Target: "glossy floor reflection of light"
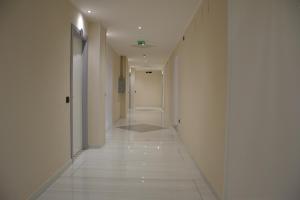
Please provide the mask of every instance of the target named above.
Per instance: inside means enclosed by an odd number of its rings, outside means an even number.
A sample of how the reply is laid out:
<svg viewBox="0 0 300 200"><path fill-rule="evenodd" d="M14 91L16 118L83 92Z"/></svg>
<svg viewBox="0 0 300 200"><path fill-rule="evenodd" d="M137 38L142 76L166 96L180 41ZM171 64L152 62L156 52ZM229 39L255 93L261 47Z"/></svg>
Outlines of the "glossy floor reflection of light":
<svg viewBox="0 0 300 200"><path fill-rule="evenodd" d="M138 111L140 112L131 113L129 118L125 120L120 120L112 130L107 133L107 140L105 146L99 149L91 149L83 152L55 183L50 186L45 193L40 196L39 200L215 200L213 194L211 193L202 176L172 128L167 128L154 131L144 132L136 132L128 130L123 130L116 127L144 123L159 126L164 126L163 114L159 111Z"/></svg>

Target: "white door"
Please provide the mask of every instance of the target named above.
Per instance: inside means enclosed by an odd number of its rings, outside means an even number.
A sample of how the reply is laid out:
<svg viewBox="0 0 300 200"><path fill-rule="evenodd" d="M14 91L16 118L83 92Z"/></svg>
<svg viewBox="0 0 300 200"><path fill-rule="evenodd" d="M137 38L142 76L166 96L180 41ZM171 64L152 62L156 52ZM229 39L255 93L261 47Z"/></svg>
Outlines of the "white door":
<svg viewBox="0 0 300 200"><path fill-rule="evenodd" d="M73 39L73 51L72 49L73 54L72 77L72 125L73 147L72 154L73 156L77 154L81 151L83 147L82 143L83 135L83 53L82 49L83 51L83 45L82 40L78 37L74 36Z"/></svg>

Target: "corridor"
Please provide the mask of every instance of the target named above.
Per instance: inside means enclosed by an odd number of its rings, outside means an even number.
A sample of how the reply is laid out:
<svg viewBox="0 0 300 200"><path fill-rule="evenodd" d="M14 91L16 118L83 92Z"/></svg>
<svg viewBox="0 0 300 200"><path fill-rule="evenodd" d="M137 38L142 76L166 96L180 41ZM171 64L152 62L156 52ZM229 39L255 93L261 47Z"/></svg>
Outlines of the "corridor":
<svg viewBox="0 0 300 200"><path fill-rule="evenodd" d="M128 119L120 120L111 132L107 132L107 140L105 146L100 149L91 149L83 152L65 172L38 200L115 200L119 199L126 200L215 200L207 185L196 166L178 137L175 130L170 128L163 128L164 124L164 117L162 111L156 111L148 110L146 111L137 111L130 114ZM134 128L134 125L144 125L137 131L125 130L117 127L123 127L128 125L132 126L128 128ZM158 129L160 130L146 131L150 129Z"/></svg>
<svg viewBox="0 0 300 200"><path fill-rule="evenodd" d="M0 200L300 200L300 133L300 66L300 0L41 0L0 0L0 166Z"/></svg>

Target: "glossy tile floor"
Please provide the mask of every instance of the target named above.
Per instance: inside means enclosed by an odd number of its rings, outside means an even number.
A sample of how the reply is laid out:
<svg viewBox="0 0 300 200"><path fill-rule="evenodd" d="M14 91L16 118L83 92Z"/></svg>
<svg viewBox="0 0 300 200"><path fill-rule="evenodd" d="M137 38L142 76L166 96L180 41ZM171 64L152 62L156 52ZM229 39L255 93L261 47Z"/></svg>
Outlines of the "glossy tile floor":
<svg viewBox="0 0 300 200"><path fill-rule="evenodd" d="M111 131L107 133L107 139L106 144L103 148L84 151L66 171L45 193L40 196L39 200L216 200L205 183L201 174L190 157L173 129L169 128L146 132L137 132L118 128L116 127L138 124L147 124L159 126L164 126L163 113L159 111L136 111L126 120L121 120Z"/></svg>

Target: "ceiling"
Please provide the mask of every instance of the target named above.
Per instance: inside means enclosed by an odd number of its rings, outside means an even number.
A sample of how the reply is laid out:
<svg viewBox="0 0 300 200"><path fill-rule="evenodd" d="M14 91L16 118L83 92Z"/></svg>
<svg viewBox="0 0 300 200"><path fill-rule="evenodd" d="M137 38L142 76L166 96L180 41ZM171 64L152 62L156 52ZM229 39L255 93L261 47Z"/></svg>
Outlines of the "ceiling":
<svg viewBox="0 0 300 200"><path fill-rule="evenodd" d="M128 57L130 66L161 68L165 65L169 56L183 35L186 28L198 7L200 0L71 0L75 6L79 8L89 20L100 20L103 25L107 28L107 38L108 42L117 53ZM145 40L146 44L153 45L149 48L141 48L133 47L137 42L137 40ZM142 30L139 30L138 26L142 26ZM89 10L93 12L88 13Z"/></svg>

